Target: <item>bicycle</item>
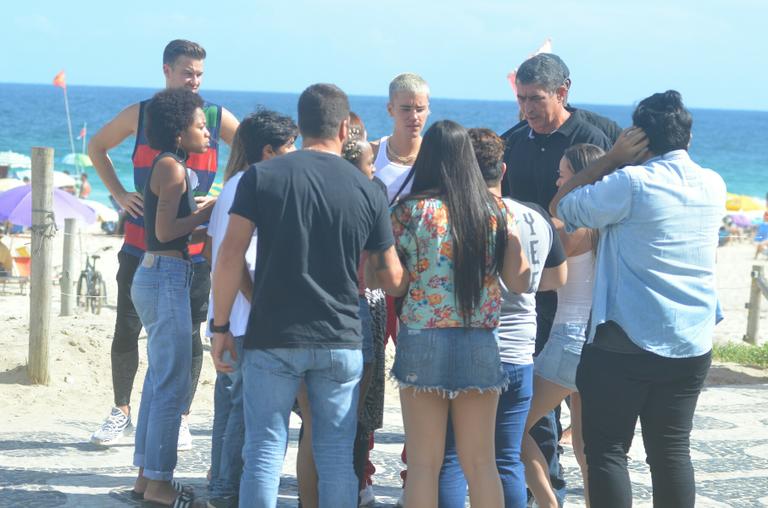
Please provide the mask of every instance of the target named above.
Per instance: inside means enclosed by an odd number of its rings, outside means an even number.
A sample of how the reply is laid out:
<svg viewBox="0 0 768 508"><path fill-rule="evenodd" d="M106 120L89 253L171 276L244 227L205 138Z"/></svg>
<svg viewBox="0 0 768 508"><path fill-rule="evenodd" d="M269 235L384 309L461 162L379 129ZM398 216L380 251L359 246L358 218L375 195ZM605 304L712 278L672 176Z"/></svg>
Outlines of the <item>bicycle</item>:
<svg viewBox="0 0 768 508"><path fill-rule="evenodd" d="M96 270L96 262L101 256L97 254L86 255L86 265L85 269L81 271L77 286L77 296L76 301L78 308L82 308L86 313L89 309L94 314L99 314L102 307L106 303L107 295L106 285L100 272ZM104 251L111 249L111 245L100 249Z"/></svg>

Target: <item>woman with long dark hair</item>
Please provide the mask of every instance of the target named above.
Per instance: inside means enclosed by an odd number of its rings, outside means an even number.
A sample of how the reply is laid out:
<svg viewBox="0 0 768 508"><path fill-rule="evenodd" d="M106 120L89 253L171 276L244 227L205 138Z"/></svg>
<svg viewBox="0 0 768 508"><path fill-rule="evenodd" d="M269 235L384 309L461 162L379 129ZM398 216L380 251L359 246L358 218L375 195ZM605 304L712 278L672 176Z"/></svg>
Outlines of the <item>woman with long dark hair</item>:
<svg viewBox="0 0 768 508"><path fill-rule="evenodd" d="M425 133L420 151L412 169L413 186L410 194L403 197L393 209L392 216L397 249L410 276L410 285L402 303L401 325L392 375L399 383L409 469L405 497L406 507L436 507L439 475L443 457L447 419L450 413L456 436L459 459L469 484L472 506L503 507L503 497L494 455L494 425L498 396L508 382L501 365L494 330L498 326L501 292L499 277L511 291L523 292L528 288L530 271L521 249L514 218L488 190L480 172L467 131L454 121L439 121Z"/></svg>

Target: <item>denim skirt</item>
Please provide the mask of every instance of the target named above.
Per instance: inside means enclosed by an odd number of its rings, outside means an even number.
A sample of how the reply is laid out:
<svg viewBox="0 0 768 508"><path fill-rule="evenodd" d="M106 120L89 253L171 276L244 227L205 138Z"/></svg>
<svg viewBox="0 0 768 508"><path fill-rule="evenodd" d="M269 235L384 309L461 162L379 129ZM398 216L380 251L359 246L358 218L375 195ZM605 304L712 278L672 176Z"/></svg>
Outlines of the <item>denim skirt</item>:
<svg viewBox="0 0 768 508"><path fill-rule="evenodd" d="M538 356L534 358L534 374L551 382L569 389L573 391L577 391L575 380L577 367L580 361L582 349L586 339L586 323L562 323L553 325L547 342Z"/></svg>
<svg viewBox="0 0 768 508"><path fill-rule="evenodd" d="M399 384L401 388L408 387L414 388L418 391L433 391L441 394L447 398L454 398L463 392L474 390L481 392L488 390L500 392L505 389L508 383L508 377L501 364L496 336L493 329L467 328L443 328L413 329L401 324L396 349L395 361L390 374Z"/></svg>

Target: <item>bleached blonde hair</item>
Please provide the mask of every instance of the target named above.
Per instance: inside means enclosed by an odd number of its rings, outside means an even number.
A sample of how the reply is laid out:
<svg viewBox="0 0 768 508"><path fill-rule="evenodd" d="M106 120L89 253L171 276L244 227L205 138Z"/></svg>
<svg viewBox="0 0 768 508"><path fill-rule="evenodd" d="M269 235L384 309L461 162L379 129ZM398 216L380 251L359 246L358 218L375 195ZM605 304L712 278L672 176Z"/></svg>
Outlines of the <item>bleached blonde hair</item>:
<svg viewBox="0 0 768 508"><path fill-rule="evenodd" d="M417 94L424 94L429 96L430 92L429 86L425 80L420 76L414 73L404 73L395 77L391 82L389 86L389 97L391 101L397 93L402 92Z"/></svg>

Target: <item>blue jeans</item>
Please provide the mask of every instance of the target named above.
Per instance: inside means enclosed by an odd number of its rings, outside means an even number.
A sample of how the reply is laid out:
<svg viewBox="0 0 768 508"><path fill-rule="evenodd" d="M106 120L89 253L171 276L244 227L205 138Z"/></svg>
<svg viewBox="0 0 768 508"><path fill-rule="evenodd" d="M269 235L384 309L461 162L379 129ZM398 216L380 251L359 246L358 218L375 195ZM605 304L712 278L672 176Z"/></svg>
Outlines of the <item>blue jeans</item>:
<svg viewBox="0 0 768 508"><path fill-rule="evenodd" d="M131 297L140 319L147 332L147 347L148 367L144 382L135 437L134 465L144 468L143 475L149 479L170 481L177 461L177 445L181 414L188 407L191 382L192 344L192 325L190 305L190 288L192 277L192 264L188 261L172 257L151 255L146 253L135 273L131 290Z"/></svg>
<svg viewBox="0 0 768 508"><path fill-rule="evenodd" d="M214 419L212 433L211 462L211 482L209 486L211 497L229 497L237 495L243 467L242 451L245 431L242 397L242 374L243 336L234 338L237 354L237 361L233 360L228 351L224 351L224 361L232 365L234 370L229 373L217 373L214 395Z"/></svg>
<svg viewBox="0 0 768 508"><path fill-rule="evenodd" d="M319 508L357 508L358 482L353 469L353 448L357 422L357 403L363 364L361 351L348 349L299 348L295 349L276 348L267 350L246 349L243 356L243 402L246 426L243 456L245 463L240 486L240 505L251 508L275 508L277 501L281 469L287 445L289 417L302 377L306 382L312 414L313 453L318 474Z"/></svg>
<svg viewBox="0 0 768 508"><path fill-rule="evenodd" d="M509 385L507 390L501 394L498 405L495 434L496 462L503 488L506 508L514 508L525 507L527 501L524 470L520 457L521 443L532 396L533 364L520 365L501 363L509 378ZM445 457L440 476L439 491L439 508L465 508L467 484L459 463L451 421L449 419L446 437Z"/></svg>

